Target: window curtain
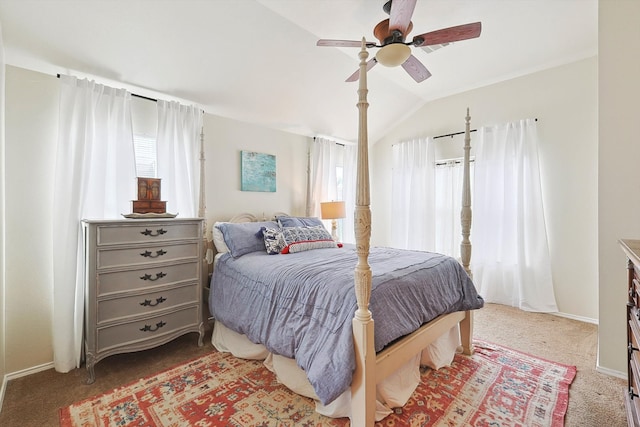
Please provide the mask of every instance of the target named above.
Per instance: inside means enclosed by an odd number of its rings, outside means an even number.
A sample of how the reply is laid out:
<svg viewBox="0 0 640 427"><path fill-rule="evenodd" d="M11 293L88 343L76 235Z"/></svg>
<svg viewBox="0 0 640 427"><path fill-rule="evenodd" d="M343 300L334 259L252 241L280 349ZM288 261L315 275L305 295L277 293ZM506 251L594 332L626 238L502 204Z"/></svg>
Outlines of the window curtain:
<svg viewBox="0 0 640 427"><path fill-rule="evenodd" d="M309 163L310 174L309 178L310 182L310 187L309 196L307 202L307 216L315 216L320 217L320 203L326 201L338 200L337 187L337 179L336 170L337 166L338 146L334 141L320 137L315 137L310 149L310 156Z"/></svg>
<svg viewBox="0 0 640 427"><path fill-rule="evenodd" d="M473 223L472 238L473 248L472 267L475 284L485 301L513 306L527 311L556 312L557 308L553 288L550 259L543 208L539 168L537 126L535 120L529 119L497 126L480 128L475 150L475 187L473 205Z"/></svg>
<svg viewBox="0 0 640 427"><path fill-rule="evenodd" d="M435 213L437 226L435 230L435 252L445 254L456 258L460 258L460 245L462 240L461 229L462 191L464 166L463 161L452 160L441 164L437 164L435 168ZM473 183L474 163L470 162L470 186L473 195Z"/></svg>
<svg viewBox="0 0 640 427"><path fill-rule="evenodd" d="M121 218L121 214L131 212L130 200L135 199L135 164L130 104L131 96L126 90L107 87L88 80L62 75L60 79L59 126L58 132L53 203L53 318L52 323L54 358L54 368L60 372L67 372L80 365L82 342L84 292L81 218Z"/></svg>
<svg viewBox="0 0 640 427"><path fill-rule="evenodd" d="M343 232L342 237L343 242L355 244L355 226L354 217L355 213L356 191L357 163L357 145L345 144L343 147L343 167L342 198L345 202L346 217L342 221Z"/></svg>
<svg viewBox="0 0 640 427"><path fill-rule="evenodd" d="M181 217L197 217L198 208L200 185L199 181L200 173L199 155L200 151L200 136L203 120L203 110L199 109L194 106L186 106L174 101L167 101L157 100L158 116L157 148L158 166L158 177L162 179L161 184L162 199L167 201L167 212L176 213Z"/></svg>
<svg viewBox="0 0 640 427"><path fill-rule="evenodd" d="M422 138L399 143L392 146L392 183L391 212L392 216L391 225L391 245L398 248L417 250L434 250L435 244L435 158L433 138Z"/></svg>
<svg viewBox="0 0 640 427"><path fill-rule="evenodd" d="M345 201L346 217L339 220L338 231L343 242L355 243L354 224L356 172L356 161L357 151L355 145L345 144L340 144L333 140L322 137L315 137L310 147L309 154L309 192L307 202L306 215L321 217L320 203L327 201ZM326 225L330 230L331 224L328 220Z"/></svg>

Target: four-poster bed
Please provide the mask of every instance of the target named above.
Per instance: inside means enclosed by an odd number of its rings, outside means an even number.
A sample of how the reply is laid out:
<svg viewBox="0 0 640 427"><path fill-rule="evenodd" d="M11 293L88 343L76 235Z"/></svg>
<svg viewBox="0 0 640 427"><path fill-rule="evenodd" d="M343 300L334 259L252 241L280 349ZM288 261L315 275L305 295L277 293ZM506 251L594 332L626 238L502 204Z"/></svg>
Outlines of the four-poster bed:
<svg viewBox="0 0 640 427"><path fill-rule="evenodd" d="M471 282L469 266L471 247L469 240L471 220L469 184L469 118L467 113L466 124L462 227L461 264L453 258L438 254L382 248L370 248L371 221L368 167L366 48L364 40L360 53L358 158L356 206L354 215L356 244L338 248L332 239L315 236L311 239L290 241L289 237L283 238L289 255L268 256L264 246L281 242L274 230L279 228L285 237L293 229L311 229L317 226L313 218L298 218L276 214L278 221L256 221L255 217L246 214L229 222L214 224L214 243L219 253L211 284L210 310L216 320L212 340L218 350L231 352L239 357L264 358L283 383L295 391L321 401L319 412L332 416L350 416L352 426L370 426L383 415L375 410L380 401L377 395L397 373L424 357L423 349L455 330L456 345L460 340L465 353L472 354L472 310L482 307L483 302ZM282 371L277 371L277 364L302 368L310 384L298 387L299 380L285 379ZM332 389L327 380L335 382L346 381L346 389ZM337 400L348 406L334 412L332 406ZM353 276L341 269L341 262L347 262ZM375 328L371 308L379 321ZM326 300L323 293L339 295ZM416 385L398 405L404 404ZM348 363L345 367L341 357L344 352ZM410 289L410 297L398 292ZM375 263L375 275L369 262ZM282 341L290 335L292 341ZM303 253L292 250L300 247Z"/></svg>
<svg viewBox="0 0 640 427"><path fill-rule="evenodd" d="M368 166L367 90L367 56L366 41L363 37L360 54L359 97L358 105L359 116L357 180L355 216L355 228L356 244L359 260L355 270L355 289L358 307L353 320L354 345L356 349L356 369L351 388L352 399L351 422L352 426L372 426L375 421L375 385L440 335L453 326L459 324L464 354L473 354L473 323L471 311L455 312L441 316L400 340L379 354L375 353L373 345L374 323L369 307L369 301L371 290L371 271L367 259L369 252L371 224ZM461 260L466 271L471 276L470 267L471 245L469 239L471 222L469 164L470 157L469 116L467 112L465 133L462 224L463 241L461 245Z"/></svg>

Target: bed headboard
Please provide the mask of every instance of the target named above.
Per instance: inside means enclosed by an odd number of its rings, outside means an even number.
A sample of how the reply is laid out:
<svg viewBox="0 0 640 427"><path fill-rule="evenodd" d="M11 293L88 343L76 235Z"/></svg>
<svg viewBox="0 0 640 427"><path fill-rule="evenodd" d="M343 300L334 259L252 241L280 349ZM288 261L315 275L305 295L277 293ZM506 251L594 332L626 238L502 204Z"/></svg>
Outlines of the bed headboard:
<svg viewBox="0 0 640 427"><path fill-rule="evenodd" d="M227 222L237 223L250 222L258 222L258 217L250 213L241 213L228 220ZM275 220L279 216L291 216L285 212L274 212L270 219ZM261 221L267 221L267 218L263 215Z"/></svg>
<svg viewBox="0 0 640 427"><path fill-rule="evenodd" d="M231 218L228 222L237 223L252 222L256 222L258 218L254 215L249 213L241 213Z"/></svg>

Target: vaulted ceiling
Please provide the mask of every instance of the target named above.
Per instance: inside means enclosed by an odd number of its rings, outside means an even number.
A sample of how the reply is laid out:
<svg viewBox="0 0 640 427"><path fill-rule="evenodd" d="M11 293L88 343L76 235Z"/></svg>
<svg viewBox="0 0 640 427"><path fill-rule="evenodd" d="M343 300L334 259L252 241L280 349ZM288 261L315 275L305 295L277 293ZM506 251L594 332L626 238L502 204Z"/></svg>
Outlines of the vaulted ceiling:
<svg viewBox="0 0 640 427"><path fill-rule="evenodd" d="M0 0L0 15L6 63L51 74L64 73L128 87L135 93L152 97L167 97L199 105L210 113L303 135L327 135L346 140L357 139L357 83L344 82L358 67L358 48L316 47L316 41L321 38L376 41L371 31L378 22L388 17L382 9L384 0ZM413 54L432 72L432 77L418 84L401 68L374 67L368 74L369 94L369 140L376 141L398 122L431 100L589 57L597 54L597 0L418 0L412 20L414 28L409 36L461 24L482 21L482 33L479 38L454 43L429 53L423 48L413 48Z"/></svg>

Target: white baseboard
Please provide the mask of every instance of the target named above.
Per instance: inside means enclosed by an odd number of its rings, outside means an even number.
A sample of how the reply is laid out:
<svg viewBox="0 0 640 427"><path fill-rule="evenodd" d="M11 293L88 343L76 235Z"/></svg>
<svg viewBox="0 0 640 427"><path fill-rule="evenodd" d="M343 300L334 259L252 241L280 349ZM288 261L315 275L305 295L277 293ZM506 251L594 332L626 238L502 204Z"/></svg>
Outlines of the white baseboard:
<svg viewBox="0 0 640 427"><path fill-rule="evenodd" d="M0 387L0 413L2 410L3 402L6 388L8 380L6 374L3 378L2 384Z"/></svg>
<svg viewBox="0 0 640 427"><path fill-rule="evenodd" d="M596 319L580 316L576 316L576 315L559 312L555 312L557 313L550 313L552 314L561 317L588 323L598 325L599 323L598 319Z"/></svg>
<svg viewBox="0 0 640 427"><path fill-rule="evenodd" d="M50 369L54 368L54 362L49 362L44 364L35 366L11 373L6 374L5 379L8 383L8 381L22 377L40 372Z"/></svg>
<svg viewBox="0 0 640 427"><path fill-rule="evenodd" d="M6 374L3 379L1 388L0 389L0 412L2 409L3 403L6 390L8 382L11 380L26 376L54 368L54 362L50 362L45 364L44 364L25 369L18 371Z"/></svg>
<svg viewBox="0 0 640 427"><path fill-rule="evenodd" d="M596 371L603 374L627 380L627 374L626 372L622 372L615 370L607 368L604 368L598 365L596 367Z"/></svg>

